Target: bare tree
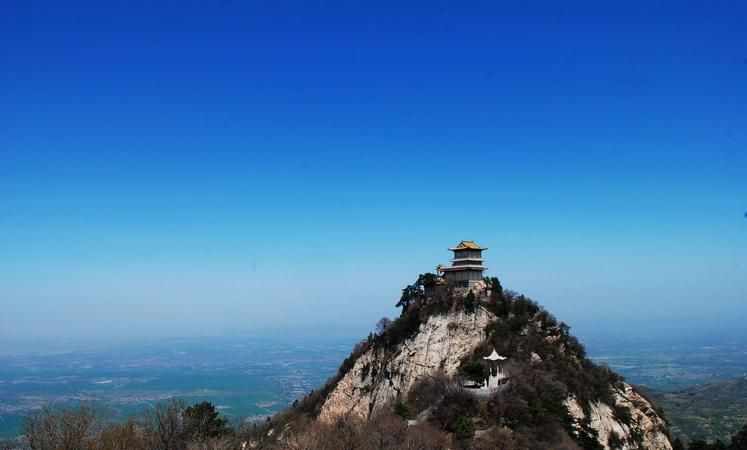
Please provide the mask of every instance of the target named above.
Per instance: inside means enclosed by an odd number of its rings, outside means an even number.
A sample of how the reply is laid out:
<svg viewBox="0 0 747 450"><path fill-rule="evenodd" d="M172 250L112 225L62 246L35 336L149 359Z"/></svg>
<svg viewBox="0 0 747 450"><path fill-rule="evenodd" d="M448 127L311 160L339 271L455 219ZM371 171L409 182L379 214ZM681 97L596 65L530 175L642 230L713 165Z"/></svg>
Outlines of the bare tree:
<svg viewBox="0 0 747 450"><path fill-rule="evenodd" d="M148 450L147 443L143 436L143 430L133 419L120 423L115 423L103 428L96 438L95 446L91 446L97 450Z"/></svg>
<svg viewBox="0 0 747 450"><path fill-rule="evenodd" d="M240 449L241 445L235 439L225 436L223 437L202 439L190 442L186 445L186 450L233 450Z"/></svg>
<svg viewBox="0 0 747 450"><path fill-rule="evenodd" d="M183 446L185 439L183 414L186 408L185 402L180 400L172 399L171 401L158 403L152 411L146 414L144 423L145 427L145 433L149 442L149 448L155 450L172 450L180 448Z"/></svg>
<svg viewBox="0 0 747 450"><path fill-rule="evenodd" d="M22 423L22 432L32 450L79 450L88 446L92 437L96 432L96 428L99 424L101 416L90 404L84 404L77 408L64 408L60 410L45 407L24 419Z"/></svg>
<svg viewBox="0 0 747 450"><path fill-rule="evenodd" d="M376 332L378 335L382 335L391 325L392 324L392 320L386 317L382 317L376 324L375 328Z"/></svg>
<svg viewBox="0 0 747 450"><path fill-rule="evenodd" d="M360 438L363 448L373 450L397 450L401 448L402 442L406 442L407 430L407 424L397 416L389 408L384 408L374 414L370 421L367 422L360 434Z"/></svg>
<svg viewBox="0 0 747 450"><path fill-rule="evenodd" d="M25 444L21 439L6 439L0 442L0 450L24 450L28 448Z"/></svg>
<svg viewBox="0 0 747 450"><path fill-rule="evenodd" d="M426 423L410 427L409 426L406 441L397 449L408 450L446 450L454 447L449 436L443 432Z"/></svg>

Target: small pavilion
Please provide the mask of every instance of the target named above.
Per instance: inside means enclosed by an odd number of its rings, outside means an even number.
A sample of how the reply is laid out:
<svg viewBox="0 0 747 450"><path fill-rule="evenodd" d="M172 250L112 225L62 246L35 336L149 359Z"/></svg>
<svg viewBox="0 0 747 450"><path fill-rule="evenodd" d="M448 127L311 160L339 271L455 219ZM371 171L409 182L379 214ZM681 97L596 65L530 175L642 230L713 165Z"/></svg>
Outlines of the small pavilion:
<svg viewBox="0 0 747 450"><path fill-rule="evenodd" d="M498 354L494 348L490 355L483 357L488 366L489 372L488 376L485 381L485 387L490 388L495 388L504 383L507 378L507 375L503 369L502 364L507 358Z"/></svg>

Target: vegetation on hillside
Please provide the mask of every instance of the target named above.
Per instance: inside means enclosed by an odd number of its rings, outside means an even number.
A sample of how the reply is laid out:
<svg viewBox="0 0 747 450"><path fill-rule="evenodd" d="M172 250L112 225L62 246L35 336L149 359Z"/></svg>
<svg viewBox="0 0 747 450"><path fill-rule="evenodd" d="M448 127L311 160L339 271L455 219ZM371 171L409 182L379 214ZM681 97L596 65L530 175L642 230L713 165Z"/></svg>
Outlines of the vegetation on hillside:
<svg viewBox="0 0 747 450"><path fill-rule="evenodd" d="M678 437L673 443L673 450L747 450L747 424L745 424L741 430L731 436L727 444L719 438L712 442L708 442L702 439L695 439L690 441L686 447Z"/></svg>
<svg viewBox="0 0 747 450"><path fill-rule="evenodd" d="M663 391L643 388L644 392L663 408L671 422L670 429L673 437L677 437L686 442L693 439L714 441L718 439L727 442L732 434L736 433L747 420L747 378L724 380L711 382L673 391Z"/></svg>
<svg viewBox="0 0 747 450"><path fill-rule="evenodd" d="M503 289L497 278L485 279L490 295L454 295L451 289L438 283L433 274L422 274L413 285L405 287L397 305L403 309L400 317L393 321L384 318L377 325L377 331L357 345L350 357L344 361L335 377L322 389L297 402L294 407L272 419L269 428L281 428L290 423L298 424L302 417L314 418L318 415L324 400L343 376L352 369L356 359L366 351L373 350L384 359L394 354L403 342L414 335L431 316L452 311L474 314L481 307L496 316L486 329L486 340L478 344L471 355L466 356L459 369L461 377L479 383L485 378L486 370L482 357L495 348L500 354L510 357L506 367L512 379L508 388L487 398L478 398L462 388L460 383L443 375L423 380L390 406L389 415L411 420L420 414L427 418L418 423L447 436L453 448L580 449L600 449L599 438L588 422L573 420L563 400L573 395L584 408L592 401L601 401L613 406L612 388L621 386L622 378L607 368L593 363L587 358L583 347L569 332L569 327L558 321L531 299ZM630 415L626 408L614 408L617 420L630 424ZM375 377L377 367L362 368L362 378ZM626 442L617 436L609 436L610 442L622 447Z"/></svg>
<svg viewBox="0 0 747 450"><path fill-rule="evenodd" d="M0 444L2 450L22 449L41 450L218 450L239 449L252 429L243 425L229 426L210 402L204 402L188 406L182 401L172 400L156 404L154 408L123 422L112 422L107 419L105 412L88 404L83 404L78 407L57 409L45 408L25 418L22 425L22 438Z"/></svg>
<svg viewBox="0 0 747 450"><path fill-rule="evenodd" d="M449 382L425 380L426 386L416 386L405 402L406 409L416 414L430 407L430 423L439 429L452 435L465 449L480 441L481 445L498 444L520 448L600 448L598 437L588 423L579 423L571 418L563 400L574 395L582 406L588 407L590 401L602 401L614 406L612 387L621 383L623 379L607 368L594 364L586 357L584 348L569 332L569 326L559 322L530 298L503 289L497 278L485 279L490 295L479 299L471 291L465 296L453 296L447 290L427 298L421 284L426 286L431 277L421 276L415 284L405 289L399 305L403 307L402 314L379 340L390 346L399 344L413 333L430 315L460 309L469 314L482 307L496 316L486 330L486 337L461 364L459 372L463 378L480 383L486 375L483 357L494 349L509 358L506 368L511 377L510 386L486 399L479 399L459 388L449 387ZM629 422L630 416L620 410L618 420ZM469 429L479 431L477 439Z"/></svg>
<svg viewBox="0 0 747 450"><path fill-rule="evenodd" d="M155 405L154 409L124 422L108 422L103 412L85 404L75 408L45 409L27 418L22 426L23 438L0 442L0 450L236 450L248 448L263 450L346 450L361 449L398 450L402 449L423 450L447 450L451 441L446 434L428 425L411 426L388 410L383 410L368 421L341 420L332 425L313 421L305 416L297 416L294 421L285 423L280 429L276 428L273 421L255 425L227 424L209 403L201 403L187 407L183 402L173 400Z"/></svg>

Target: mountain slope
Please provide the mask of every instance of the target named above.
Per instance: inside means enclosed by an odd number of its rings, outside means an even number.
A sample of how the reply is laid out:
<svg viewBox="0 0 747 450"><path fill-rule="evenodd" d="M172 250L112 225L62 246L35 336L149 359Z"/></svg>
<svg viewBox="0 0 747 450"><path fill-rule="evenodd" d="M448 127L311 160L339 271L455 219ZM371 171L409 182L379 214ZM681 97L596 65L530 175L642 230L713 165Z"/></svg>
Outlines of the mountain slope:
<svg viewBox="0 0 747 450"><path fill-rule="evenodd" d="M582 449L626 449L671 450L665 424L653 405L614 372L594 364L586 357L583 347L569 332L569 328L529 299L502 289L497 279L486 280L469 289L450 286L434 275L425 275L403 291L401 317L361 342L327 386L297 404L295 409L315 417L319 426L336 427L341 423L364 423L394 412L412 427L426 426L443 433L449 448ZM484 357L494 351L508 358L500 363L508 383L486 386L482 382L488 374Z"/></svg>
<svg viewBox="0 0 747 450"><path fill-rule="evenodd" d="M467 314L462 311L433 316L420 326L417 333L392 352L380 346L375 346L359 357L351 371L339 381L336 387L325 401L319 419L329 421L344 415L354 415L361 418L368 418L373 411L390 403L408 392L417 381L435 375L437 371L442 370L448 375L456 375L462 357L472 352L476 344L484 339L484 328L492 321L493 315L481 309L472 314Z"/></svg>

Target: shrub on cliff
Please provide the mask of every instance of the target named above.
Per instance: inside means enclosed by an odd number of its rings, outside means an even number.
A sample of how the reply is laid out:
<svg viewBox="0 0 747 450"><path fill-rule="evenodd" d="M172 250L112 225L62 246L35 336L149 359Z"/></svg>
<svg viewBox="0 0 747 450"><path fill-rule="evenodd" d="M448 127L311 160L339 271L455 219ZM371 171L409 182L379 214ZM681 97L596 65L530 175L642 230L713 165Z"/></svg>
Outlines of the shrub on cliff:
<svg viewBox="0 0 747 450"><path fill-rule="evenodd" d="M434 405L438 404L448 391L453 382L445 375L443 371L438 371L435 375L423 378L415 382L407 394L407 403L411 411L418 413Z"/></svg>
<svg viewBox="0 0 747 450"><path fill-rule="evenodd" d="M430 421L435 425L441 429L453 433L458 429L464 433L464 422L464 418L470 418L476 415L478 410L478 401L472 394L461 388L456 388L448 391L441 400L432 410ZM465 436L460 436L459 439L465 438Z"/></svg>
<svg viewBox="0 0 747 450"><path fill-rule="evenodd" d="M405 314L410 308L414 304L423 300L425 292L425 288L434 284L437 277L434 273L425 273L420 275L414 284L406 286L403 290L399 302L395 305L402 308L402 314Z"/></svg>
<svg viewBox="0 0 747 450"><path fill-rule="evenodd" d="M479 385L482 385L488 376L488 370L483 361L475 360L470 360L458 367L458 372L460 376Z"/></svg>
<svg viewBox="0 0 747 450"><path fill-rule="evenodd" d="M465 312L469 314L473 314L475 312L477 305L477 301L474 293L470 290L467 295L464 301L464 308Z"/></svg>
<svg viewBox="0 0 747 450"><path fill-rule="evenodd" d="M195 439L211 438L221 436L227 432L227 420L220 417L218 412L212 403L204 401L187 407L183 414L185 433Z"/></svg>

